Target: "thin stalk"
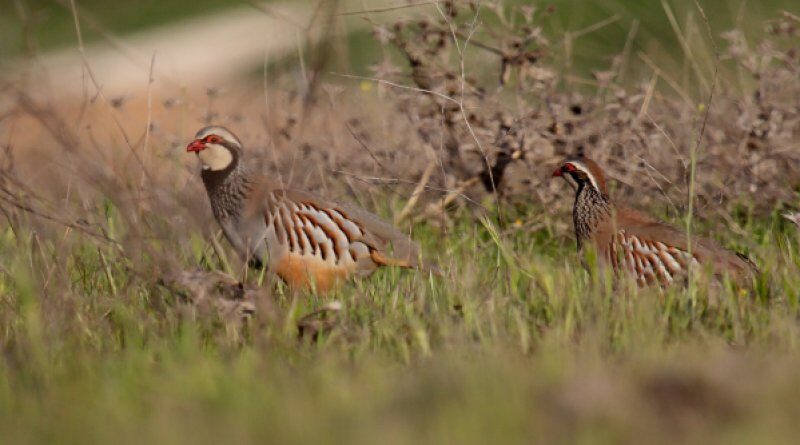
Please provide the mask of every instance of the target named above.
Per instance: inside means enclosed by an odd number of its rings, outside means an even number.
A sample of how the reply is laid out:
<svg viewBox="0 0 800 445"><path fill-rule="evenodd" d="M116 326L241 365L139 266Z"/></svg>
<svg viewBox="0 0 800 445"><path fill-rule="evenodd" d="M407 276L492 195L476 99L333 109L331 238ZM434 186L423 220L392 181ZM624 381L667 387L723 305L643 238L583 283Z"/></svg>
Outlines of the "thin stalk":
<svg viewBox="0 0 800 445"><path fill-rule="evenodd" d="M694 201L696 190L696 168L697 154L704 135L718 78L718 52L711 30L710 25L704 11L697 0L695 0L695 4L706 26L708 32L708 36L714 49L714 69L713 76L708 98L706 102L701 127L695 142L691 147L690 156L690 169L688 207L686 219L687 249L690 258L692 258L692 246L691 242L692 232L691 233L694 207ZM691 260L688 268L689 290L689 294L693 307L696 302L696 289L693 277L694 273Z"/></svg>

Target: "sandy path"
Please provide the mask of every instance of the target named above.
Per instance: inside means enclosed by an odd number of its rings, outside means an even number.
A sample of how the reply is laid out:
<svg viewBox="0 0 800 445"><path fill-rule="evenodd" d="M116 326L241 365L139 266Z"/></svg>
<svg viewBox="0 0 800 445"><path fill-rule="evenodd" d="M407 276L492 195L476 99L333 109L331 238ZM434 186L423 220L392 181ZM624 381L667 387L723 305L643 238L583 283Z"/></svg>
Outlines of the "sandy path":
<svg viewBox="0 0 800 445"><path fill-rule="evenodd" d="M17 94L0 95L0 127L0 141L13 148L19 159L27 158L32 171L39 171L53 161L58 163L61 146L49 129L63 125L79 139L81 145L94 145L103 152L128 152L148 146L181 148L197 128L210 121L235 127L243 137L263 141L263 118L268 114L274 117L277 113L265 111L271 107L280 107L280 91L274 91L269 104L261 86L245 80L245 74L259 70L267 57L271 62L284 57L295 57L304 38L318 38L304 30L312 18L315 1L270 3L268 8L277 14L267 14L252 7L236 8L208 16L189 19L133 35L112 36L113 46L107 42L85 46L86 60L103 95L99 96L94 82L88 77L83 59L77 47L41 54L30 64L18 64L12 82L19 91L32 98L38 108L7 113L18 106ZM408 9L390 7L405 4L405 0L341 0L340 11L389 10L368 15L372 21L385 21L397 14L413 13ZM370 25L361 15L348 15L342 31L348 32ZM208 87L220 87L221 92L213 101L213 117L208 118L211 107L206 91ZM58 121L48 126L42 124L41 116L54 116ZM152 88L148 88L148 80L154 55ZM317 19L314 26L317 36L322 27Z"/></svg>
<svg viewBox="0 0 800 445"><path fill-rule="evenodd" d="M299 46L307 38L316 39L319 33L306 33L303 28L310 22L316 2L300 1L296 2L271 3L266 7L274 14L269 14L250 6L239 7L210 15L185 20L123 37L112 37L114 45L103 43L88 45L85 50L87 63L91 68L95 80L107 97L126 95L146 89L151 65L153 60L153 87L171 90L182 87L207 86L227 81L262 65L266 59L275 60L287 54L296 53ZM19 70L16 77L29 78L34 73L38 85L51 86L47 96L65 98L95 93L94 82L87 76L78 47L40 55L32 65ZM391 3L385 0L367 1L343 1L341 10L357 10L385 7ZM354 19L347 22L348 31L368 25L365 21Z"/></svg>

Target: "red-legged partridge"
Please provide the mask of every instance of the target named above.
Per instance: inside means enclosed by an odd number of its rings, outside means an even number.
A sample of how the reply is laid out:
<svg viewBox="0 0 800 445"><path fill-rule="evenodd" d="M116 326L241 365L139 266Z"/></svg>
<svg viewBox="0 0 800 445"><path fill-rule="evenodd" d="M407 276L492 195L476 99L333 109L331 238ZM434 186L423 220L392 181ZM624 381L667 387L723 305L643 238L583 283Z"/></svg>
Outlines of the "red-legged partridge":
<svg viewBox="0 0 800 445"><path fill-rule="evenodd" d="M602 170L595 162L587 158L573 158L565 160L554 172L552 176L564 178L576 191L573 213L573 219L578 248L581 252L589 242L595 246L601 265L610 265L615 271L629 274L641 285L657 283L665 285L687 274L689 265L699 271L709 270L717 277L728 275L735 279L750 277L755 271L755 265L746 257L723 248L713 241L692 236L690 251L686 233L636 210L617 205L610 200Z"/></svg>
<svg viewBox="0 0 800 445"><path fill-rule="evenodd" d="M418 267L418 247L413 241L393 227L367 211L330 201L305 192L284 188L278 183L249 169L242 160L244 154L241 142L232 132L220 126L209 126L198 131L194 140L187 147L187 152L195 152L202 165L202 177L214 215L228 240L242 257L256 267L266 266L293 288L314 286L317 291L325 292L341 279L354 274L367 276L380 266Z"/></svg>

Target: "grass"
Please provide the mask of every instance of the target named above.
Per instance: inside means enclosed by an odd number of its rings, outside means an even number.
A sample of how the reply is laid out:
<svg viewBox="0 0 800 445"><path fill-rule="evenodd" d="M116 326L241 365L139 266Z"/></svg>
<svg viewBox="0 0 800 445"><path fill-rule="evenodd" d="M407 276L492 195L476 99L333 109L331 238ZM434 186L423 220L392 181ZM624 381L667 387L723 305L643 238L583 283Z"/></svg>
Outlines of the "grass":
<svg viewBox="0 0 800 445"><path fill-rule="evenodd" d="M57 283L63 273L65 288L54 288L43 282L50 246L26 229L16 235L6 229L1 247L5 261L0 280L0 328L4 358L0 366L0 433L7 443L143 443L277 442L282 443L487 443L553 442L625 443L689 441L760 442L791 438L796 432L798 301L798 235L778 219L748 221L751 232L760 234L756 252L767 283L749 295L726 291L715 302L703 297L693 306L684 290L620 292L594 279L580 267L571 238L555 237L549 227L533 233L511 227L496 238L493 224L480 225L465 217L444 237L424 226L415 233L427 255L438 257L447 277L431 279L408 271L386 270L326 297L292 295L279 285L271 300L276 306L271 317L261 312L240 331L211 316L200 316L168 291L125 270L126 259L116 258L107 277L96 249L80 243L54 256L67 259L50 275ZM297 340L296 319L333 298L345 305L337 326L317 341ZM200 259L184 257L187 267Z"/></svg>

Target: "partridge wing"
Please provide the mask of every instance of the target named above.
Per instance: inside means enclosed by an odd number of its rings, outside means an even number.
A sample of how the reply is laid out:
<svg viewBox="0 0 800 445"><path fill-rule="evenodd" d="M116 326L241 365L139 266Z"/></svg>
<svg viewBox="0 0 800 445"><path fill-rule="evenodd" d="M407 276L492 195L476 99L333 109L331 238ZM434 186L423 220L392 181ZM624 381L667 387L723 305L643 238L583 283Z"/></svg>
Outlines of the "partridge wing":
<svg viewBox="0 0 800 445"><path fill-rule="evenodd" d="M662 241L655 237L634 228L618 229L611 238L609 249L609 258L615 268L624 270L633 275L640 284L651 284L657 282L666 284L672 282L677 276L684 275L687 271L690 263L698 263L695 256L682 248Z"/></svg>
<svg viewBox="0 0 800 445"><path fill-rule="evenodd" d="M346 249L365 247L371 257L377 264L410 267L418 267L419 248L410 238L378 217L366 211L353 206L333 202L307 192L283 189L274 193L284 196L286 201L293 203L295 218L303 222L304 227L310 225L322 230L327 237L334 240L335 254L341 254Z"/></svg>
<svg viewBox="0 0 800 445"><path fill-rule="evenodd" d="M689 243L685 232L640 212L623 208L616 216L618 230L615 240L621 243L641 257L644 276L651 272L661 281L671 281L676 274L686 273L689 262L695 262L712 268L714 273L721 274L727 271L743 272L749 270L752 263L709 239L692 236L691 257L689 253ZM633 261L639 267L639 262Z"/></svg>

